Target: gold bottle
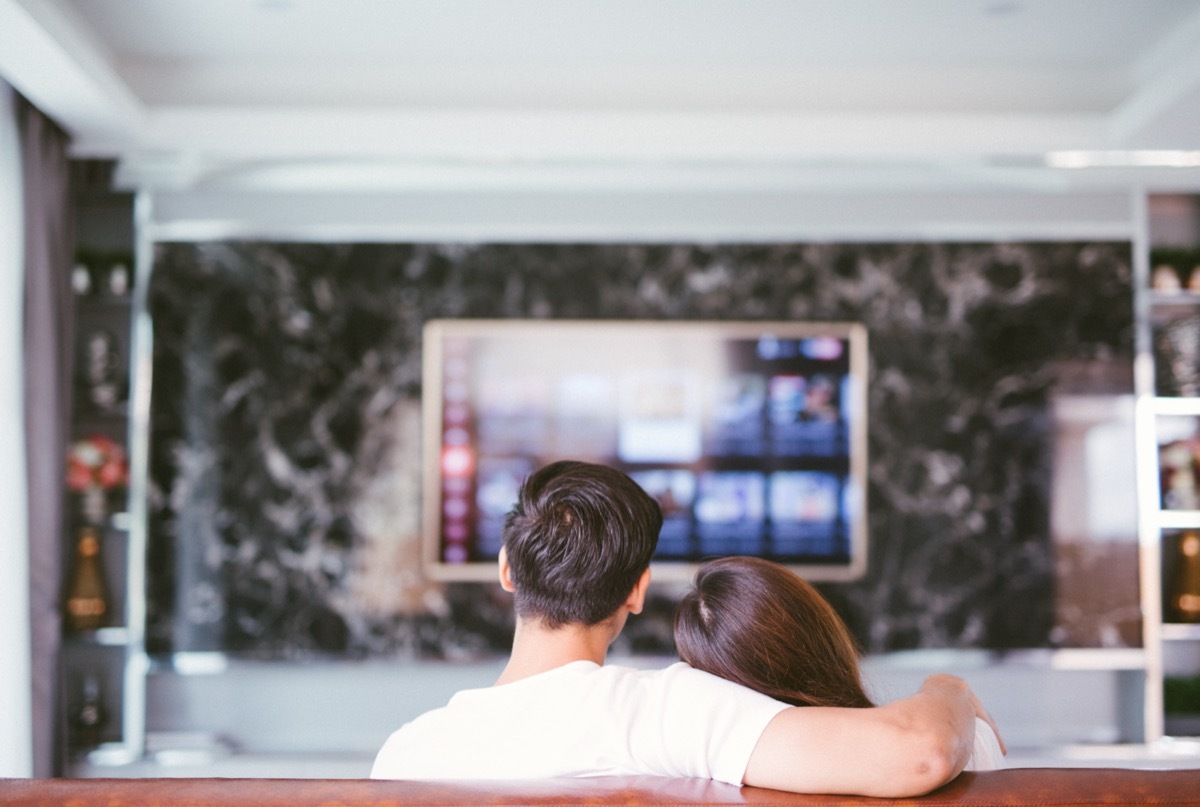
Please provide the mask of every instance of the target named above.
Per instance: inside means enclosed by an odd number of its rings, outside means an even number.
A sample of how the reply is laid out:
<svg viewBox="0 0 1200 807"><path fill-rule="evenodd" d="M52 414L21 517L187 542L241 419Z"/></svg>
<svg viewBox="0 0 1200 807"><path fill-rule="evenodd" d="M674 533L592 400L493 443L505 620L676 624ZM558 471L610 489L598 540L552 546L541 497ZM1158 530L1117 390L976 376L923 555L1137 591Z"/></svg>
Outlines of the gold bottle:
<svg viewBox="0 0 1200 807"><path fill-rule="evenodd" d="M1170 605L1173 617L1179 622L1200 622L1200 532L1188 531L1181 536L1179 545L1178 564L1175 577L1175 583L1170 594Z"/></svg>
<svg viewBox="0 0 1200 807"><path fill-rule="evenodd" d="M76 546L75 565L67 592L66 613L68 627L74 631L92 630L105 626L108 615L107 593L100 560L100 543L96 528L89 526L81 528Z"/></svg>

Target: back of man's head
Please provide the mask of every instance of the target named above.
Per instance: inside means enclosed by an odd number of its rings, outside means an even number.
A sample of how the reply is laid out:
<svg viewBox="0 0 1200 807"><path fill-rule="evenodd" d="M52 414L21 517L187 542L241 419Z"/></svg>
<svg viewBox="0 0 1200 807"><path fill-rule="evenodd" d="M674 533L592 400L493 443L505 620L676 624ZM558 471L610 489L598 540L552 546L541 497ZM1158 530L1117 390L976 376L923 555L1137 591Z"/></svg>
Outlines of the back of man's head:
<svg viewBox="0 0 1200 807"><path fill-rule="evenodd" d="M523 618L540 621L554 629L567 624L596 625L613 615L628 596L651 560L662 524L660 505L627 475L607 466L564 460L546 466L532 474L522 486L517 503L507 517L502 535L512 579L516 612Z"/></svg>

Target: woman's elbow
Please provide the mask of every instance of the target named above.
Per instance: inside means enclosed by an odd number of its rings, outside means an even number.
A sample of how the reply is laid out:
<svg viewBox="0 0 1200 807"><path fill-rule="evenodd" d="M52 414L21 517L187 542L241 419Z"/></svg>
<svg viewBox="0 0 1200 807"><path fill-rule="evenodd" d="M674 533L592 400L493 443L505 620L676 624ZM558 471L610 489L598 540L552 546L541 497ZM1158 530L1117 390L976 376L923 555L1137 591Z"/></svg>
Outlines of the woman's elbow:
<svg viewBox="0 0 1200 807"><path fill-rule="evenodd" d="M947 783L962 770L964 763L959 745L938 734L930 733L925 736L908 738L905 747L909 750L901 770L897 772L897 789L905 792L898 792L892 797L903 797L923 795Z"/></svg>

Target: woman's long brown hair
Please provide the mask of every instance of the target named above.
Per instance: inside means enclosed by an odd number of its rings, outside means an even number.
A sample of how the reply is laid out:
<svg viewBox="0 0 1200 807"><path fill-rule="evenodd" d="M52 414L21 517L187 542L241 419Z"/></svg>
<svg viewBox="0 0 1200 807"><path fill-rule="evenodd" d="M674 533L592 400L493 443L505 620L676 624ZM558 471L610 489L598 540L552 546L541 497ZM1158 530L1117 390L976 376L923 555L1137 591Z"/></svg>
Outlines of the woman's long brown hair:
<svg viewBox="0 0 1200 807"><path fill-rule="evenodd" d="M863 688L856 645L838 614L810 584L782 566L759 558L731 557L705 562L697 572L693 588L682 600L675 614L675 641L680 658L692 666L743 685L795 706L868 707L874 705Z"/></svg>

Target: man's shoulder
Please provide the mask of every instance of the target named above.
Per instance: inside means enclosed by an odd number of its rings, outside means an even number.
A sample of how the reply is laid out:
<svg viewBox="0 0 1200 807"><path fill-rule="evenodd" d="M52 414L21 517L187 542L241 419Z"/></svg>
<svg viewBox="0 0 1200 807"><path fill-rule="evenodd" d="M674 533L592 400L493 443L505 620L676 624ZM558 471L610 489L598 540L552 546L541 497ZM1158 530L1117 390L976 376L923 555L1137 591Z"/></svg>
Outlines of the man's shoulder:
<svg viewBox="0 0 1200 807"><path fill-rule="evenodd" d="M592 671L597 682L607 681L617 685L626 685L644 687L661 687L665 688L706 686L714 684L718 686L737 686L737 685L692 667L685 663L679 661L651 666L623 661L607 664Z"/></svg>
<svg viewBox="0 0 1200 807"><path fill-rule="evenodd" d="M768 697L739 684L693 667L681 660L664 666L654 667L627 667L620 673L634 679L641 678L648 681L653 681L667 687L694 688L726 694L743 693L763 698ZM620 670L622 665L606 665L605 669L615 668Z"/></svg>
<svg viewBox="0 0 1200 807"><path fill-rule="evenodd" d="M412 738L470 727L475 733L488 722L510 727L516 722L524 724L555 721L593 707L613 715L627 709L640 712L651 704L656 708L669 708L672 703L687 702L692 709L704 709L706 704L726 705L732 702L773 701L764 695L680 662L651 666L622 663L599 665L589 662L577 662L502 685L459 691L444 705L418 715L402 727L398 734Z"/></svg>
<svg viewBox="0 0 1200 807"><path fill-rule="evenodd" d="M637 701L694 698L698 708L704 700L725 699L743 693L754 698L767 697L680 662L651 666L619 662L601 665L590 662L574 662L542 673L502 685L462 690L454 694L445 705L420 714L402 727L402 733L411 737L442 730L454 730L465 721L477 727L480 720L493 719L502 723L514 720L552 720L593 704L602 709L619 709L622 705L631 706ZM559 707L571 706L564 713Z"/></svg>
<svg viewBox="0 0 1200 807"><path fill-rule="evenodd" d="M446 705L419 716L392 734L379 754L373 774L376 778L510 778L626 772L650 772L665 775L691 775L739 782L747 758L767 722L781 705L762 695L680 663L652 667L617 663L600 666L593 663L571 664L507 684L457 693ZM470 771L464 771L463 760L472 760ZM456 748L455 754L445 754L444 748Z"/></svg>

